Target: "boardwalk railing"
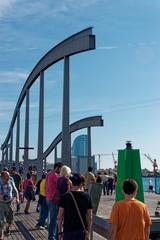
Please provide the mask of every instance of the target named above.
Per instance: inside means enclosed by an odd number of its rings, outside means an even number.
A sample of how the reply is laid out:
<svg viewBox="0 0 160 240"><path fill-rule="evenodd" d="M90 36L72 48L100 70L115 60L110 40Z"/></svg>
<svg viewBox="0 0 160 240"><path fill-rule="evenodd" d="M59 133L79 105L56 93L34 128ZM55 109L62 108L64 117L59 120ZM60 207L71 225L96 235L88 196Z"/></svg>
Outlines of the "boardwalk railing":
<svg viewBox="0 0 160 240"><path fill-rule="evenodd" d="M104 218L97 216L94 215L93 220L93 231L97 233L107 239L108 237L109 230L109 226L108 219L106 218ZM160 218L152 217L151 218L152 224L151 226L150 239L155 240L156 240L160 239Z"/></svg>

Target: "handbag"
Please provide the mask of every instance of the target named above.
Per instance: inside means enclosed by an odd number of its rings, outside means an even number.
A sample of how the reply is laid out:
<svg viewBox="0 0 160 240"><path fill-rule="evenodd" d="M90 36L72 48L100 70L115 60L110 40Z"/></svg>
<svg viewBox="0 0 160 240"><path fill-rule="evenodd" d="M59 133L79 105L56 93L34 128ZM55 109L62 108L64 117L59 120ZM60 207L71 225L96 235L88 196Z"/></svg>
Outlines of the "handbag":
<svg viewBox="0 0 160 240"><path fill-rule="evenodd" d="M73 192L69 192L69 193L71 196L74 202L76 208L81 222L85 232L85 240L89 240L88 231L87 231L83 220L79 209L76 201L72 193Z"/></svg>

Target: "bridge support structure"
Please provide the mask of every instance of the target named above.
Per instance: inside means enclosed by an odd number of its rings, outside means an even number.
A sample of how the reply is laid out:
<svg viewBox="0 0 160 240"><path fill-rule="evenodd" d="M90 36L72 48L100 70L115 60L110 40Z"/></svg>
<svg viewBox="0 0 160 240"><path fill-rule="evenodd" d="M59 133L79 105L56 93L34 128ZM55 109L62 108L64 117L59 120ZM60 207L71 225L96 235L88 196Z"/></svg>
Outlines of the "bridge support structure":
<svg viewBox="0 0 160 240"><path fill-rule="evenodd" d="M20 147L20 121L21 107L25 98L25 118L24 141L24 173L26 177L28 169L28 164L30 163L29 154L29 119L30 99L29 97L30 93L30 89L35 81L40 78L39 103L38 132L37 157L38 178L40 178L43 172L44 165L43 163L45 158L44 155L44 101L44 81L45 83L44 75L45 71L56 63L62 60L64 61L64 71L63 90L62 123L62 143L61 156L63 163L71 167L71 146L70 123L70 71L69 62L71 56L85 51L94 50L95 48L95 35L92 34L92 29L93 28L89 27L71 36L60 43L54 47L43 56L33 69L26 81L23 87L17 102L13 115L9 129L8 133L4 142L1 146L2 154L2 165L5 165L11 168L13 163L13 130L16 124L16 136L15 163L17 170L19 169ZM91 130L89 125L88 127L88 164L90 164L91 158ZM55 147L55 161L57 161L57 151Z"/></svg>

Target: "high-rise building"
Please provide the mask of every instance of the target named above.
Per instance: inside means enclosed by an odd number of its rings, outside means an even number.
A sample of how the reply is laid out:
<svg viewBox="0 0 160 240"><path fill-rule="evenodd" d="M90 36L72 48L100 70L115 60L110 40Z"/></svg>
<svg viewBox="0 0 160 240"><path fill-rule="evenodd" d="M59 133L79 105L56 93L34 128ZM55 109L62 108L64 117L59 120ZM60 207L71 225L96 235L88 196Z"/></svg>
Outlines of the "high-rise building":
<svg viewBox="0 0 160 240"><path fill-rule="evenodd" d="M84 174L87 171L88 167L88 136L86 135L78 135L80 136L76 137L73 143L72 148L72 171L79 172ZM93 167L93 171L97 170L96 169L95 159L94 155L91 159L91 166Z"/></svg>
<svg viewBox="0 0 160 240"><path fill-rule="evenodd" d="M77 156L75 157L79 156L77 157L82 156L88 156L88 140L87 135L79 135L74 141L72 147L72 156Z"/></svg>

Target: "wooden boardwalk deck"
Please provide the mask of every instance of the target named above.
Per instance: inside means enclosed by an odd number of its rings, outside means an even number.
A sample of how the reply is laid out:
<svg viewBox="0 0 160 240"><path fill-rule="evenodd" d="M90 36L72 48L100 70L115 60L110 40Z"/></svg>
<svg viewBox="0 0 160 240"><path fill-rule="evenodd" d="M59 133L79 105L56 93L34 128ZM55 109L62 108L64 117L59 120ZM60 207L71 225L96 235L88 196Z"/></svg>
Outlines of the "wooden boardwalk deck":
<svg viewBox="0 0 160 240"><path fill-rule="evenodd" d="M25 204L23 204L22 203L20 212L16 213L14 210L14 221L10 230L11 230L11 234L8 236L4 237L4 240L43 240L48 239L48 233L47 229L45 230L40 230L36 228L37 221L39 216L39 213L36 212L36 207L37 201L31 203L30 212L30 214L24 214L24 208ZM103 240L104 238L95 233L94 234L94 240Z"/></svg>
<svg viewBox="0 0 160 240"><path fill-rule="evenodd" d="M14 222L11 229L11 235L7 237L4 238L4 240L42 240L48 239L48 231L46 230L40 230L36 228L37 221L40 214L35 211L36 207L37 201L31 203L30 215L25 215L24 212L24 204L22 204L21 209L21 211L17 213L15 211L14 216ZM110 212L113 205L115 196L111 196L101 196L101 198L98 210L97 215L105 217L109 217ZM149 209L149 212L151 216L153 216L156 208L157 202L158 201L160 196L155 194L147 193L145 193L145 201ZM103 240L106 239L102 237L95 233L93 235L93 239L96 240Z"/></svg>
<svg viewBox="0 0 160 240"><path fill-rule="evenodd" d="M5 240L38 240L47 239L48 234L47 230L40 230L36 228L37 220L40 214L35 211L37 202L32 202L30 210L30 214L24 214L24 204L21 205L21 209L19 213L14 212L14 222L12 225L11 230L11 234L8 236L3 239Z"/></svg>
<svg viewBox="0 0 160 240"><path fill-rule="evenodd" d="M40 230L36 228L37 221L40 214L35 211L36 207L37 201L31 203L30 215L25 215L24 212L24 204L22 204L21 209L21 211L17 213L15 211L14 216L14 222L11 229L11 235L7 237L4 238L4 240L42 240L48 239L48 231L46 230ZM101 198L98 210L97 215L105 217L109 217L110 212L113 205L115 196L111 196L101 196ZM149 212L151 216L153 216L156 208L157 202L158 201L160 196L158 195L153 194L149 193L145 193L145 201L149 209ZM95 233L93 235L93 239L96 240L103 240L106 239L102 237Z"/></svg>

